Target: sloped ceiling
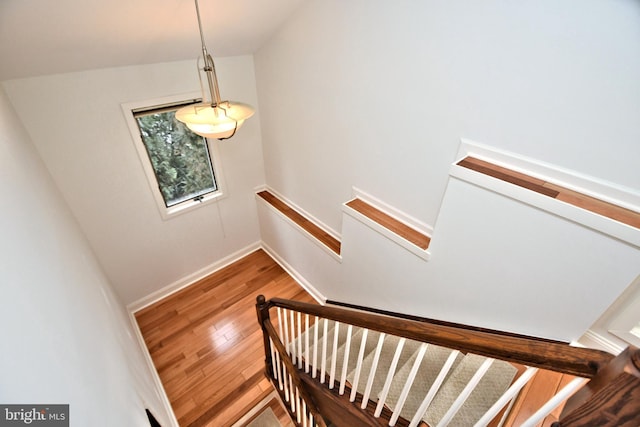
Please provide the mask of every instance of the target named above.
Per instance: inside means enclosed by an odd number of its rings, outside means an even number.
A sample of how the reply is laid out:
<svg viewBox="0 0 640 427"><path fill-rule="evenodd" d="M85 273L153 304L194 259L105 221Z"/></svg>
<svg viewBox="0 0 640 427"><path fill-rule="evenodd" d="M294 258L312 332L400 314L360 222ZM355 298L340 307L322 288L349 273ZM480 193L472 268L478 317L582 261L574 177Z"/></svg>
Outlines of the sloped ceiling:
<svg viewBox="0 0 640 427"><path fill-rule="evenodd" d="M99 68L195 59L200 54L200 46L194 0L0 0L0 81L10 79ZM260 48L304 0L199 0L206 42L209 51L215 56L228 56L250 54Z"/></svg>

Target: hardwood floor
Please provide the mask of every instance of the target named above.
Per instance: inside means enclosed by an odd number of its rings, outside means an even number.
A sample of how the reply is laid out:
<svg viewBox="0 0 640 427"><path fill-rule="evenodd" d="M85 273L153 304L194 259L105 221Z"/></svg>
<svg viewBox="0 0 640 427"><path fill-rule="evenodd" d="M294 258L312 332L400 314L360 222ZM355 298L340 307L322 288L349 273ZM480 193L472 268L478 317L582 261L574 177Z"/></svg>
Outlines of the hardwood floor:
<svg viewBox="0 0 640 427"><path fill-rule="evenodd" d="M266 298L279 297L309 302L315 302L293 279L262 250L258 250L233 264L170 296L136 313L137 321L180 425L192 427L206 426L217 427L230 426L272 391L272 387L264 375L264 353L261 333L255 313L256 295L263 294Z"/></svg>
<svg viewBox="0 0 640 427"><path fill-rule="evenodd" d="M308 294L262 250L258 250L233 264L174 294L136 313L136 318L152 358L181 427L230 427L251 409L266 398L273 390L270 383L264 375L264 350L262 346L262 336L255 313L255 298L262 293L266 298L279 297L314 303L313 298ZM541 371L523 391L514 406L506 425L518 425L571 378L548 371ZM268 403L285 426L289 424L287 412L274 402ZM545 427L558 419L559 411L545 420Z"/></svg>

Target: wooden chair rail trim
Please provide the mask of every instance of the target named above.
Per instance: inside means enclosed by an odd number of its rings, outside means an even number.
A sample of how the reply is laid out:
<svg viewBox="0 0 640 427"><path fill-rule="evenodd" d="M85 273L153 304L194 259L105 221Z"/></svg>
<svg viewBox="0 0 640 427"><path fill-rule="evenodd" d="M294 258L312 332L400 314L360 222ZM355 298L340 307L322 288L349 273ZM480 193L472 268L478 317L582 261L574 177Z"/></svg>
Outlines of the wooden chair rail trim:
<svg viewBox="0 0 640 427"><path fill-rule="evenodd" d="M346 203L347 206L363 215L391 232L421 249L427 251L430 241L430 237L407 225L366 202L358 198L356 198Z"/></svg>
<svg viewBox="0 0 640 427"><path fill-rule="evenodd" d="M605 366L615 357L611 354L598 350L574 347L569 345L530 338L524 338L504 335L464 328L434 324L351 310L335 307L321 306L278 298L267 300L267 307L280 307L334 320L361 327L436 345L525 365L588 378L595 376L600 369Z"/></svg>
<svg viewBox="0 0 640 427"><path fill-rule="evenodd" d="M340 255L341 247L341 242L328 233L312 221L300 213L280 199L268 191L264 190L257 193L256 194L285 216L296 224L305 231L312 237L321 243L337 255Z"/></svg>
<svg viewBox="0 0 640 427"><path fill-rule="evenodd" d="M470 156L458 161L458 165L538 193L614 220L636 228L640 229L640 213L569 189L523 173L519 172Z"/></svg>

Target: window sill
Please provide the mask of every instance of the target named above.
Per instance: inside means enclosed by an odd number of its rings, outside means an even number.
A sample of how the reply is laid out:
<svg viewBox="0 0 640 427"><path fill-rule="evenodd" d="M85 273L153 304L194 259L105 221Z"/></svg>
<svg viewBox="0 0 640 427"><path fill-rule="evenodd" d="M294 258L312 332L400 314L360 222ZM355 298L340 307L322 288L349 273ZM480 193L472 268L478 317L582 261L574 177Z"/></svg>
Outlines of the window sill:
<svg viewBox="0 0 640 427"><path fill-rule="evenodd" d="M182 202L174 206L167 208L160 208L160 214L165 221L198 208L226 198L226 194L219 190L217 191L206 195L199 201L194 200Z"/></svg>

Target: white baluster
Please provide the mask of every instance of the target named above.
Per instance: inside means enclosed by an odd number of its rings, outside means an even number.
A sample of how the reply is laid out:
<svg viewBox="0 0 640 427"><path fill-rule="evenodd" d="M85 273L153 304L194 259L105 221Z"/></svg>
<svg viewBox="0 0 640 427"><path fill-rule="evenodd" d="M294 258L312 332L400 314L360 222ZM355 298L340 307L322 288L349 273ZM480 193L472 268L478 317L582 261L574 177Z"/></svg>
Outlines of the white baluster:
<svg viewBox="0 0 640 427"><path fill-rule="evenodd" d="M274 379L278 380L279 378L277 366L275 365L276 353L273 342L271 338L269 338L269 342L271 358L273 371L273 375Z"/></svg>
<svg viewBox="0 0 640 427"><path fill-rule="evenodd" d="M327 339L328 341L328 319L324 319L324 331L322 347L321 361L321 365L320 382L324 383L325 379L326 365Z"/></svg>
<svg viewBox="0 0 640 427"><path fill-rule="evenodd" d="M577 377L564 387L546 403L528 419L523 423L521 427L534 427L556 408L559 405L571 396L587 382L590 381L586 378Z"/></svg>
<svg viewBox="0 0 640 427"><path fill-rule="evenodd" d="M304 355L305 361L305 373L309 373L310 369L309 348L309 315L305 313L305 351ZM306 418L305 420L305 425L306 423Z"/></svg>
<svg viewBox="0 0 640 427"><path fill-rule="evenodd" d="M345 345L345 349L343 361L339 392L340 395L343 395L345 390L346 378L347 374L349 357L351 342L353 326L352 325L348 325L347 335L347 339Z"/></svg>
<svg viewBox="0 0 640 427"><path fill-rule="evenodd" d="M396 349L395 353L388 371L386 380L382 391L380 395L376 409L374 414L375 418L380 416L388 393L391 385L400 356L402 352L403 347L406 341L406 338L401 338L398 343Z"/></svg>
<svg viewBox="0 0 640 427"><path fill-rule="evenodd" d="M375 374L379 360L384 341L386 334L382 332L379 337L378 343L375 351L372 365L370 371L361 406L364 410L367 406L369 398L375 377Z"/></svg>
<svg viewBox="0 0 640 427"><path fill-rule="evenodd" d="M493 405L473 427L483 427L487 426L506 404L514 398L518 393L533 377L538 370L537 368L529 367L522 374Z"/></svg>
<svg viewBox="0 0 640 427"><path fill-rule="evenodd" d="M317 369L318 365L317 364L318 342L318 331L320 327L320 321L318 316L315 316L314 331L314 345L313 349L312 374L312 378L316 378L317 374Z"/></svg>
<svg viewBox="0 0 640 427"><path fill-rule="evenodd" d="M366 344L368 333L368 329L364 329L363 332L359 351L357 361L356 368L353 381L351 394L350 395L350 401L354 403L357 393L357 389L360 377Z"/></svg>
<svg viewBox="0 0 640 427"><path fill-rule="evenodd" d="M495 359L486 358L469 382L462 391L437 425L437 427L443 427L448 425L455 415L463 405L471 393L475 388L489 368Z"/></svg>
<svg viewBox="0 0 640 427"><path fill-rule="evenodd" d="M315 426L313 414L310 414L310 424L311 426Z"/></svg>
<svg viewBox="0 0 640 427"><path fill-rule="evenodd" d="M294 387L291 374L289 376L290 398L291 407L291 411L295 413L295 404Z"/></svg>
<svg viewBox="0 0 640 427"><path fill-rule="evenodd" d="M289 386L289 376L288 371L284 362L285 361L281 361L282 372L284 387L285 399L287 402L290 401ZM286 354L282 356L286 357Z"/></svg>
<svg viewBox="0 0 640 427"><path fill-rule="evenodd" d="M284 341L283 327L282 322L282 312L280 307L277 307L278 326L279 332L279 338L282 340L280 341Z"/></svg>
<svg viewBox="0 0 640 427"><path fill-rule="evenodd" d="M283 390L283 381L282 368L280 360L280 353L277 351L275 351L274 365L275 367L274 372L277 372L277 378L278 382L279 390Z"/></svg>
<svg viewBox="0 0 640 427"><path fill-rule="evenodd" d="M302 411L303 423L303 427L307 427L308 415L307 407L306 402L305 400L302 400Z"/></svg>
<svg viewBox="0 0 640 427"><path fill-rule="evenodd" d="M290 317L290 340L291 352L290 352L292 360L295 366L296 360L296 352L295 331L295 325L294 318L295 320L295 315L294 311L290 310L289 309Z"/></svg>
<svg viewBox="0 0 640 427"><path fill-rule="evenodd" d="M329 389L333 389L335 382L335 375L337 359L337 354L340 322L335 321L334 336L332 351L332 358L331 363L330 374Z"/></svg>
<svg viewBox="0 0 640 427"><path fill-rule="evenodd" d="M460 351L454 350L450 354L433 383L423 401L413 417L409 427L417 427L427 410L436 394L454 363Z"/></svg>
<svg viewBox="0 0 640 427"><path fill-rule="evenodd" d="M395 408L389 423L389 426L395 426L410 390L413 384L418 371L428 346L426 343L422 343L420 347L417 355L411 370L395 406Z"/></svg>
<svg viewBox="0 0 640 427"><path fill-rule="evenodd" d="M298 349L297 353L298 357L298 369L302 369L302 333L301 328L302 330L301 312L298 312L297 321L297 328L298 336L297 334Z"/></svg>
<svg viewBox="0 0 640 427"><path fill-rule="evenodd" d="M290 354L289 335L288 330L287 309L283 309L283 314L284 334L284 343L287 354L291 355Z"/></svg>
<svg viewBox="0 0 640 427"><path fill-rule="evenodd" d="M299 390L296 386L296 400L295 398L296 404L296 408L295 412L298 425L301 423L301 406L299 392Z"/></svg>

